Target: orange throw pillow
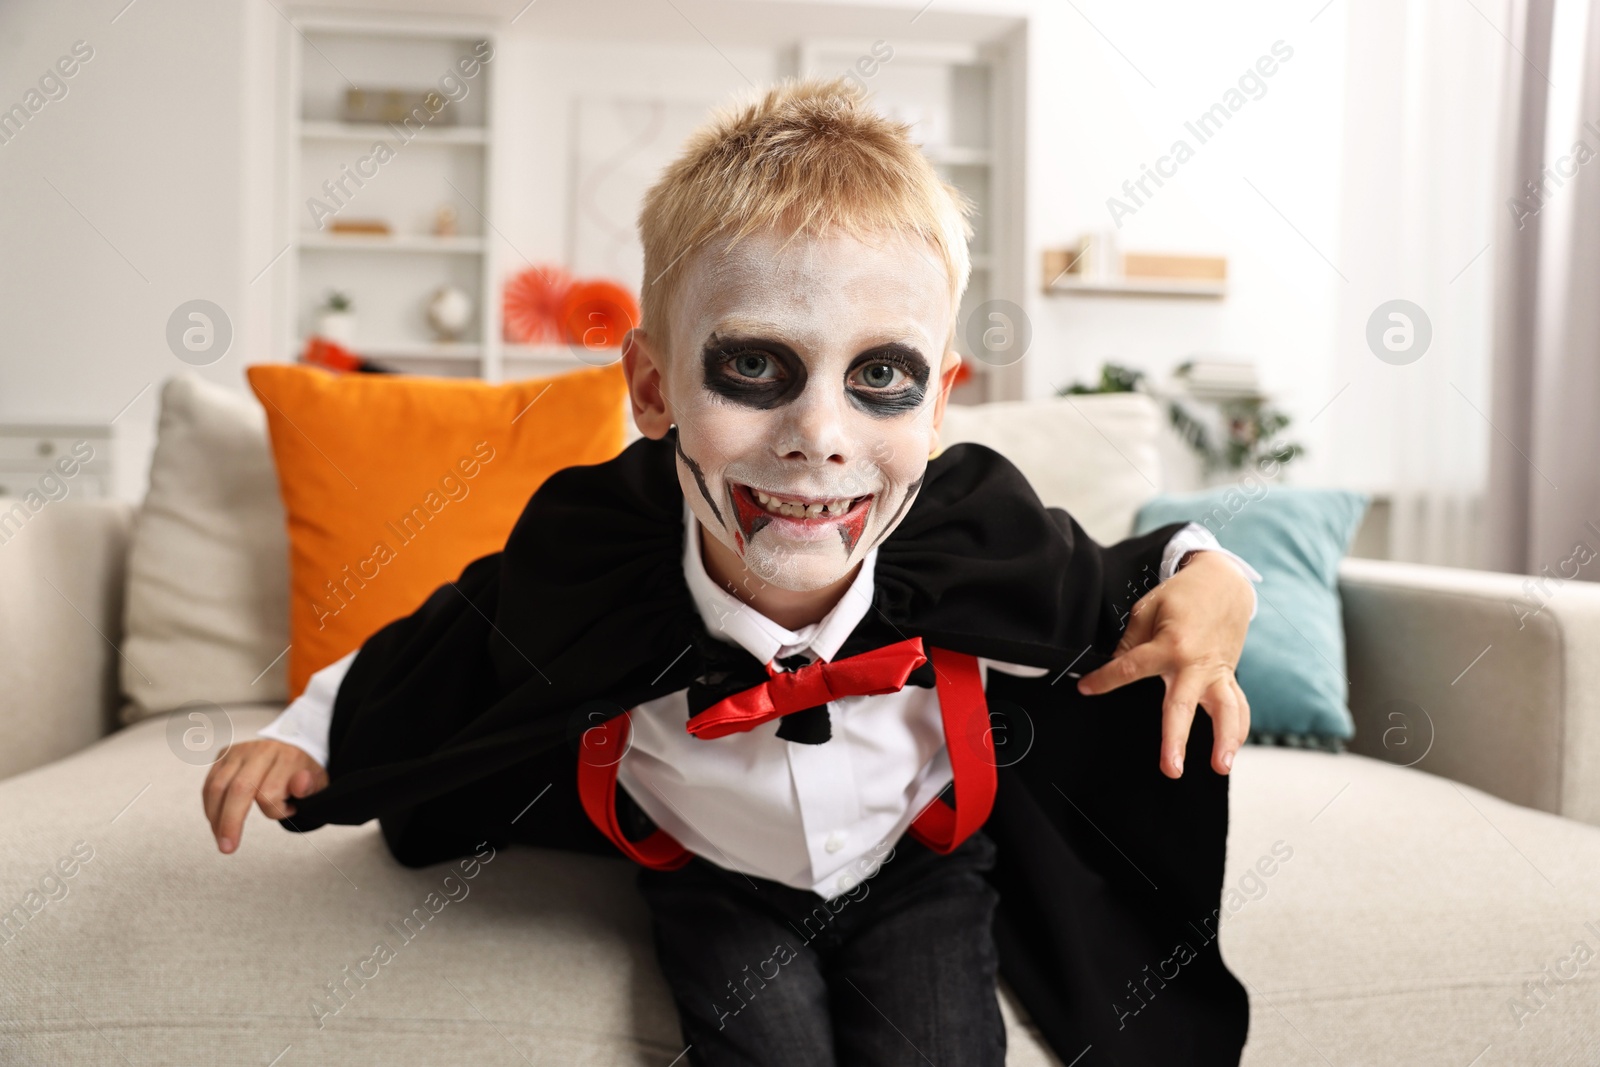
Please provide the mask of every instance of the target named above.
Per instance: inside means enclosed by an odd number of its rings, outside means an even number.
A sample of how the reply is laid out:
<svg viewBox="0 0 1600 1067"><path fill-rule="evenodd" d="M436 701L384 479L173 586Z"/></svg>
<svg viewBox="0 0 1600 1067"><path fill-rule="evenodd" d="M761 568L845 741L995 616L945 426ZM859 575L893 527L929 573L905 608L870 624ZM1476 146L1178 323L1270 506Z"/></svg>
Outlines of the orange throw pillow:
<svg viewBox="0 0 1600 1067"><path fill-rule="evenodd" d="M624 381L618 365L499 385L466 380L371 374L338 375L310 367L266 363L247 368L249 383L264 407L288 524L290 551L290 607L289 694L301 694L311 674L359 647L373 632L415 610L437 586L455 579L470 561L501 549L532 493L555 470L609 460L621 450L624 438Z"/></svg>

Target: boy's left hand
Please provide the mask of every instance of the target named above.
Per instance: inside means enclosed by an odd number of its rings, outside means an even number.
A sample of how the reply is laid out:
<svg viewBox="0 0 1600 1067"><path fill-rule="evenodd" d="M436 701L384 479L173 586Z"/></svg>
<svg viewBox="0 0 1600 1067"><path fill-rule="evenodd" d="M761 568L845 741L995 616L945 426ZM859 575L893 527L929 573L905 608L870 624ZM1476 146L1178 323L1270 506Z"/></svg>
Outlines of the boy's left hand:
<svg viewBox="0 0 1600 1067"><path fill-rule="evenodd" d="M1094 696L1146 677L1161 676L1166 683L1160 768L1170 778L1179 778L1197 703L1213 718L1212 767L1220 774L1229 774L1234 755L1249 733L1249 705L1233 674L1247 633L1253 603L1251 583L1223 554L1199 549L1176 574L1140 599L1134 606L1114 659L1079 680L1079 692Z"/></svg>

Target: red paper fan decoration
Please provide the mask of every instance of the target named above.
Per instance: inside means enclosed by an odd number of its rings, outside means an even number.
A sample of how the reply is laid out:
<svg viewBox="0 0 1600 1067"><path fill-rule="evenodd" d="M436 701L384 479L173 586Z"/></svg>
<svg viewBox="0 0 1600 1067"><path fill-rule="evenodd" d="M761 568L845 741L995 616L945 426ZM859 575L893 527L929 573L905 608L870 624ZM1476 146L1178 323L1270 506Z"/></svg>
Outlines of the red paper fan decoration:
<svg viewBox="0 0 1600 1067"><path fill-rule="evenodd" d="M640 314L637 301L628 289L614 282L603 280L575 281L567 291L561 313L561 321L564 327L563 341L590 349L619 347L626 332L638 325Z"/></svg>
<svg viewBox="0 0 1600 1067"><path fill-rule="evenodd" d="M503 332L505 341L524 344L558 343L563 339L563 301L572 283L569 273L558 265L538 265L515 276L505 286L503 297Z"/></svg>

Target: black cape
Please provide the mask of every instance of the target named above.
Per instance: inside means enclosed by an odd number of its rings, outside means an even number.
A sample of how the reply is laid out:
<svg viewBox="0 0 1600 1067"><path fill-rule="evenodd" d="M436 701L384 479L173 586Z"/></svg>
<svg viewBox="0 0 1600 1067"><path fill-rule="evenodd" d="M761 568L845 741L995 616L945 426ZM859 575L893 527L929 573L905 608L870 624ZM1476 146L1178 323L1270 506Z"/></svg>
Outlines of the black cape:
<svg viewBox="0 0 1600 1067"><path fill-rule="evenodd" d="M1150 678L1096 698L1079 695L1073 679L1111 658L1133 602L1155 585L1162 550L1180 523L1102 547L1062 510L1044 507L1018 470L992 449L955 445L930 462L920 494L878 554L873 607L837 655L847 656L916 635L935 647L1049 670L1037 680L990 672L987 688L1000 766L994 810L984 829L999 847L991 880L1001 895L995 930L1003 974L1062 1062L1091 1065L1238 1064L1248 1025L1248 997L1222 960L1216 939L1228 819L1228 779L1211 771L1209 716L1196 715L1180 780L1158 771L1163 682ZM637 441L609 463L560 470L534 494L502 551L476 560L413 612L367 639L338 690L331 728L328 788L298 802L291 831L378 819L397 861L418 867L467 855L484 840L621 855L586 819L576 793L577 738L594 723L738 665L764 675L749 654L708 634L684 581L682 500L671 439Z"/></svg>

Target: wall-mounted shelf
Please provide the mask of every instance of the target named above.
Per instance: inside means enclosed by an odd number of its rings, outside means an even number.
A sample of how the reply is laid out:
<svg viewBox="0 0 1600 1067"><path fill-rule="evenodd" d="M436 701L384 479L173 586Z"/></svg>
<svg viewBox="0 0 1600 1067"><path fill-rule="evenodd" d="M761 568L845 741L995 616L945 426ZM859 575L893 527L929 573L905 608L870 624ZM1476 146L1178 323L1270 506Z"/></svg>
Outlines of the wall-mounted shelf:
<svg viewBox="0 0 1600 1067"><path fill-rule="evenodd" d="M1167 298L1222 299L1227 295L1226 281L1170 279L1129 279L1102 281L1087 281L1068 276L1056 280L1045 286L1045 293L1088 296L1145 297Z"/></svg>

